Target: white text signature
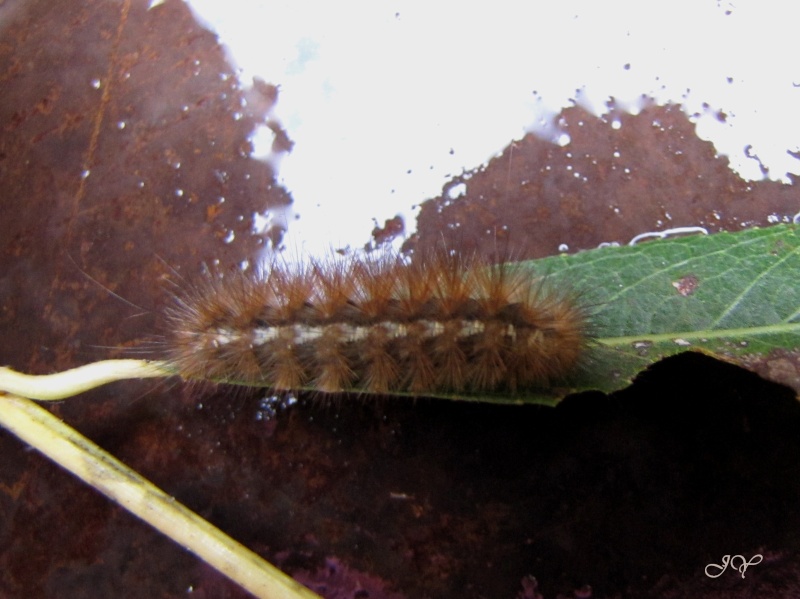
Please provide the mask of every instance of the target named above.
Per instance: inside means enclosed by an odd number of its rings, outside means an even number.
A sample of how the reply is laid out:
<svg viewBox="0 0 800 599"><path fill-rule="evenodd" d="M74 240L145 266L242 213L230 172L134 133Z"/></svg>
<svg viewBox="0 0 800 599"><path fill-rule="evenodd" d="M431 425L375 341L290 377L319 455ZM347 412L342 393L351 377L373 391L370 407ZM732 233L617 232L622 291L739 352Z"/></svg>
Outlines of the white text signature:
<svg viewBox="0 0 800 599"><path fill-rule="evenodd" d="M705 574L709 577L716 578L722 575L729 565L740 572L742 578L744 578L746 569L751 565L755 565L761 562L764 557L760 554L756 554L749 561L742 555L724 555L721 564L708 564L705 569Z"/></svg>

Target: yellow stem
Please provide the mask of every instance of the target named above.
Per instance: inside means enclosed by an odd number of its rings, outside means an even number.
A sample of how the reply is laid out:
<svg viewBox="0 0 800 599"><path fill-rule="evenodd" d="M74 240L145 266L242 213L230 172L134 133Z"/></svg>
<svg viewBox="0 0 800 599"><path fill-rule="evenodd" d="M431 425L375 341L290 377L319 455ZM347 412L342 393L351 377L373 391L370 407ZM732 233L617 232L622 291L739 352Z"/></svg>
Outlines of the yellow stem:
<svg viewBox="0 0 800 599"><path fill-rule="evenodd" d="M50 413L28 399L0 393L0 424L24 441L193 553L257 597L263 599L321 599L318 595L310 591L194 513Z"/></svg>
<svg viewBox="0 0 800 599"><path fill-rule="evenodd" d="M143 360L122 359L100 361L58 373L47 375L31 375L20 373L6 367L0 367L0 391L19 396L39 400L60 400L83 392L113 381L135 378L170 377L176 373L163 363Z"/></svg>

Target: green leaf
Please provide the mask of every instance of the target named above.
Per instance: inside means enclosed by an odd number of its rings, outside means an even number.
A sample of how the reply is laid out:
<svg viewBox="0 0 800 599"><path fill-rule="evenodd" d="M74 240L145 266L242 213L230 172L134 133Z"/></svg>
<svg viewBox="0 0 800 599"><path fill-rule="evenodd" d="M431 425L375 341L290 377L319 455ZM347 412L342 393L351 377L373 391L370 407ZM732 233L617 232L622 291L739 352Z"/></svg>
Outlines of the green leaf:
<svg viewBox="0 0 800 599"><path fill-rule="evenodd" d="M522 263L522 267L558 293L564 288L585 302L591 313L591 339L582 364L566 380L554 381L551 387L512 394L467 394L433 393L428 396L456 400L514 404L537 403L555 406L567 394L592 390L611 392L628 386L639 372L663 358L689 350L700 351L754 370L800 390L800 280L800 227L793 225L779 225L769 228L650 241L633 246L603 248ZM391 395L412 395L400 391Z"/></svg>
<svg viewBox="0 0 800 599"><path fill-rule="evenodd" d="M524 263L537 273L545 274L547 285L571 287L594 308L593 327L596 339L587 352L585 363L574 376L552 388L515 396L489 397L447 396L453 399L510 403L535 403L556 404L565 394L588 390L613 391L627 386L639 372L662 358L688 350L702 351L734 363L754 367L780 352L791 354L800 348L800 229L793 225L780 225L768 228L654 241L631 246L599 249Z"/></svg>

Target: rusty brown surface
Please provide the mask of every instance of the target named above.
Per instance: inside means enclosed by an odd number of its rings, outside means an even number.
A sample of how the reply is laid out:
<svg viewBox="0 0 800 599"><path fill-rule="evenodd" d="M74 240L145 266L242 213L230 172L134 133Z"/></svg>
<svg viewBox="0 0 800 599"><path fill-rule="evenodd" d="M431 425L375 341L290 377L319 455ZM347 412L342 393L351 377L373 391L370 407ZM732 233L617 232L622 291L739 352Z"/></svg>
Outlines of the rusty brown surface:
<svg viewBox="0 0 800 599"><path fill-rule="evenodd" d="M800 388L800 356L797 352L784 349L776 349L766 355L756 354L744 357L743 362L744 366L768 380L780 383L796 390Z"/></svg>
<svg viewBox="0 0 800 599"><path fill-rule="evenodd" d="M768 180L753 182L743 180L729 168L727 157L717 155L713 145L696 136L694 125L678 105L659 106L651 102L635 116L612 109L609 114L597 117L578 106L563 110L558 119L561 129L570 136L570 144L561 147L530 133L510 145L487 165L450 180L440 196L422 203L417 236L406 243L406 248L424 250L442 241L490 256L506 244L523 257L539 257L556 254L563 243L570 252L594 248L605 242L626 243L640 233L697 225L711 232L740 230L743 226L768 225L776 218L791 219L800 204L798 187ZM467 193L455 199L450 196L465 185Z"/></svg>
<svg viewBox="0 0 800 599"><path fill-rule="evenodd" d="M791 597L796 595L800 414L791 394L748 373L693 355L659 366L629 390L610 398L594 395L570 399L555 410L347 397L333 404L303 397L295 406L254 393L151 382L121 383L51 406L60 417L236 538L330 598L599 596ZM278 130L275 152L291 149L291 135L269 118L278 89L262 81L243 93L214 36L200 27L182 3L173 0L147 11L147 2L11 2L0 4L6 24L0 33L0 334L0 362L31 372L51 371L115 355L151 349L158 307L171 281L196 274L203 263L228 268L281 238L282 231L251 235L251 213L290 202L266 164L252 159L247 135L258 121ZM507 231L535 256L553 252L564 242L573 250L663 227L687 224L729 228L796 211L795 188L769 182L747 185L736 179L677 107L650 107L637 116L620 114L620 130L574 107L562 115L573 142L564 149L528 136L467 181L467 196L455 202L431 201L421 212L418 244L461 228L452 239L463 247L488 247ZM244 597L234 585L4 432L0 434L0 597ZM706 579L701 568L727 554L760 552L767 558L745 578ZM401 223L392 219L374 231L377 240L397 234ZM785 356L775 355L772 369L793 376ZM241 95L246 93L251 112L241 112Z"/></svg>
<svg viewBox="0 0 800 599"><path fill-rule="evenodd" d="M276 184L270 166L251 158L248 136L257 122L264 121L274 100L265 90L260 112L243 110L236 77L214 35L200 27L182 2L167 2L148 11L144 2L99 2L81 3L23 2L13 24L5 28L0 49L0 83L4 92L0 106L0 167L4 183L0 217L3 224L3 308L0 323L17 332L9 341L17 349L11 363L32 372L67 366L91 357L87 343L112 346L131 341L145 326L115 317L122 302L109 291L142 308L130 308L127 316L154 309L159 295L158 282L173 268L190 275L203 263L229 265L282 238L280 229L252 236L252 213L291 202L287 193ZM11 325L28 319L41 325L24 331Z"/></svg>

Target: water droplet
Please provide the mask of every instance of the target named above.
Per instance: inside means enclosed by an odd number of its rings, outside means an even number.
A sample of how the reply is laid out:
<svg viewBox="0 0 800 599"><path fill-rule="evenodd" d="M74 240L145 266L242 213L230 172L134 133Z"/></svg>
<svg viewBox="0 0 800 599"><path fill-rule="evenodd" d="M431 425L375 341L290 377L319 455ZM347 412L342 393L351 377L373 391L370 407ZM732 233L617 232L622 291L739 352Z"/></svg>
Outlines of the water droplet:
<svg viewBox="0 0 800 599"><path fill-rule="evenodd" d="M447 192L448 197L453 200L466 194L467 189L466 184L462 182L451 187Z"/></svg>

